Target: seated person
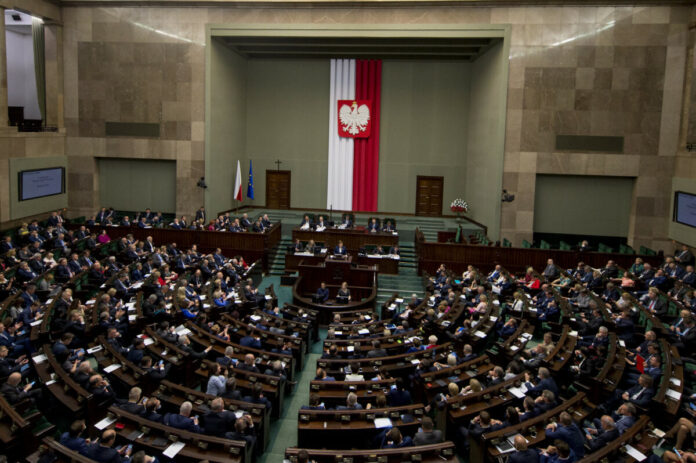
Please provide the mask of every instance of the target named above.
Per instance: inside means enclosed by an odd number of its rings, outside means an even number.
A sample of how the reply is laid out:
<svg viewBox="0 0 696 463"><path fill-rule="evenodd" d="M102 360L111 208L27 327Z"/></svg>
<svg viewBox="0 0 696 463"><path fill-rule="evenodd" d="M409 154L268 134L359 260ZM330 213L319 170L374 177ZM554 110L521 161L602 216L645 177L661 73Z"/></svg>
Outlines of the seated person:
<svg viewBox="0 0 696 463"><path fill-rule="evenodd" d="M316 223L315 227L315 231L321 232L322 231L326 230L327 226L327 224L325 221L323 216L319 216L318 222Z"/></svg>
<svg viewBox="0 0 696 463"><path fill-rule="evenodd" d="M351 297L347 282L343 282L340 289L338 290L336 300L341 303L347 303L351 301Z"/></svg>
<svg viewBox="0 0 696 463"><path fill-rule="evenodd" d="M335 245L334 251L334 255L347 255L347 250L342 241L340 239L336 247Z"/></svg>
<svg viewBox="0 0 696 463"><path fill-rule="evenodd" d="M386 224L383 226L382 231L387 232L395 232L396 230L394 226L391 221L392 220L387 220Z"/></svg>
<svg viewBox="0 0 696 463"><path fill-rule="evenodd" d="M376 255L384 255L385 253L383 248L380 244L373 249L371 254Z"/></svg>
<svg viewBox="0 0 696 463"><path fill-rule="evenodd" d="M392 427L387 433L385 437L383 445L380 447L385 449L392 448L398 448L409 447L414 445L413 441L410 436L403 436L397 427Z"/></svg>
<svg viewBox="0 0 696 463"><path fill-rule="evenodd" d="M316 244L314 240L310 240L305 248L304 252L311 254L315 254L317 250L316 248L317 248Z"/></svg>
<svg viewBox="0 0 696 463"><path fill-rule="evenodd" d="M304 230L308 230L313 227L311 226L313 225L308 215L304 215L303 219L300 225L300 229Z"/></svg>
<svg viewBox="0 0 696 463"><path fill-rule="evenodd" d="M326 285L325 282L321 282L321 284L320 288L318 288L315 298L316 302L320 303L324 303L328 300L329 296L329 291L327 287L326 289Z"/></svg>
<svg viewBox="0 0 696 463"><path fill-rule="evenodd" d="M294 253L300 253L304 251L304 246L300 240L298 239L296 239L295 244L294 242L293 249Z"/></svg>
<svg viewBox="0 0 696 463"><path fill-rule="evenodd" d="M191 410L192 412L192 402L186 401L181 404L179 414L169 413L164 416L164 424L175 428L197 433L201 432L201 429L198 424L198 417L190 418Z"/></svg>
<svg viewBox="0 0 696 463"><path fill-rule="evenodd" d="M341 228L350 228L352 227L352 223L350 215L346 214L345 213L339 226Z"/></svg>
<svg viewBox="0 0 696 463"><path fill-rule="evenodd" d="M339 406L335 409L340 410L362 410L363 406L357 402L357 396L354 392L350 392L347 397L345 406Z"/></svg>
<svg viewBox="0 0 696 463"><path fill-rule="evenodd" d="M414 445L423 445L436 444L442 442L443 438L442 431L434 429L434 425L432 419L426 416L422 420L421 424L421 428L415 435L413 441Z"/></svg>
<svg viewBox="0 0 696 463"><path fill-rule="evenodd" d="M378 232L380 227L379 228L379 223L378 223L376 218L372 218L368 224L368 231L372 233Z"/></svg>

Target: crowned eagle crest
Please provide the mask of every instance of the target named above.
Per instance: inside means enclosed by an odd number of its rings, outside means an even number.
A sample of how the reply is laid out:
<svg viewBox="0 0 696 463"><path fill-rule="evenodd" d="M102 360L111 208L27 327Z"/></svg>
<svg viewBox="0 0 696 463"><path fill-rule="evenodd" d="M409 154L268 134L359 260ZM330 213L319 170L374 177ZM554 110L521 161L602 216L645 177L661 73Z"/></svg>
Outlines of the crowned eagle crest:
<svg viewBox="0 0 696 463"><path fill-rule="evenodd" d="M364 132L367 128L370 117L370 109L365 103L358 106L357 102L353 101L352 105L343 104L339 112L339 117L342 129L352 135L356 135L360 132Z"/></svg>

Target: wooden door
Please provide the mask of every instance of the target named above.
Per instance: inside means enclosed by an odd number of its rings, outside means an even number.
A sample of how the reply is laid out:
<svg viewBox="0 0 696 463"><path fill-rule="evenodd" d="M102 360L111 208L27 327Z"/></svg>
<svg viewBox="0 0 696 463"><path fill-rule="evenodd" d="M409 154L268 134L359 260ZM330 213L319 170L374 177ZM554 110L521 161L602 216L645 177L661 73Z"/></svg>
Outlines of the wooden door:
<svg viewBox="0 0 696 463"><path fill-rule="evenodd" d="M290 171L286 171L266 170L266 207L270 209L290 209L291 174Z"/></svg>
<svg viewBox="0 0 696 463"><path fill-rule="evenodd" d="M417 179L416 204L416 215L423 216L442 216L442 205L443 187L444 177L418 176Z"/></svg>

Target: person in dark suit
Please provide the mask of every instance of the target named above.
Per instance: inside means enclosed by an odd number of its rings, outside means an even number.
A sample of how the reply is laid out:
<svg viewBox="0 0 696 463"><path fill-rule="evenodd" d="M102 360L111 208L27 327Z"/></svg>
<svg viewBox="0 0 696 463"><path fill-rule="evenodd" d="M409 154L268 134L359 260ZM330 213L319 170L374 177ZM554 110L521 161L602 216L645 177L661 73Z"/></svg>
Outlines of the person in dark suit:
<svg viewBox="0 0 696 463"><path fill-rule="evenodd" d="M404 406L412 404L412 398L410 392L404 388L404 382L403 378L399 377L395 380L395 385L391 387L389 392L387 394L387 402L390 407L397 407Z"/></svg>
<svg viewBox="0 0 696 463"><path fill-rule="evenodd" d="M383 233L384 232L392 233L396 231L396 230L391 220L387 220L382 229Z"/></svg>
<svg viewBox="0 0 696 463"><path fill-rule="evenodd" d="M389 248L389 255L395 256L400 256L400 250L398 245L396 245Z"/></svg>
<svg viewBox="0 0 696 463"><path fill-rule="evenodd" d="M195 215L195 220L197 221L202 220L204 223L206 220L206 214L205 209L202 205L196 212Z"/></svg>
<svg viewBox="0 0 696 463"><path fill-rule="evenodd" d="M114 400L115 394L109 383L100 374L96 374L90 377L89 384L89 392L94 396L98 403Z"/></svg>
<svg viewBox="0 0 696 463"><path fill-rule="evenodd" d="M163 422L165 425L195 433L200 433L201 429L199 426L197 417L189 418L193 407L192 402L186 401L181 404L179 413L177 414L169 413L164 416Z"/></svg>
<svg viewBox="0 0 696 463"><path fill-rule="evenodd" d="M528 449L526 439L521 435L519 434L514 437L514 443L515 451L510 454L508 461L508 463L539 463L539 456L535 449Z"/></svg>
<svg viewBox="0 0 696 463"><path fill-rule="evenodd" d="M680 251L675 253L674 257L675 261L684 266L693 265L694 263L694 256L687 245L683 244Z"/></svg>
<svg viewBox="0 0 696 463"><path fill-rule="evenodd" d="M668 305L665 300L660 297L658 292L652 289L648 291L647 300L644 304L649 311L659 318L664 316L668 314ZM659 270L658 273L663 271Z"/></svg>
<svg viewBox="0 0 696 463"><path fill-rule="evenodd" d="M237 365L237 368L242 370L247 371L254 373L261 373L256 365L256 360L253 354L249 353L245 355L243 362Z"/></svg>
<svg viewBox="0 0 696 463"><path fill-rule="evenodd" d="M342 220L340 226L344 228L351 228L353 224L352 223L350 216L351 215L345 214L344 214L342 218Z"/></svg>
<svg viewBox="0 0 696 463"><path fill-rule="evenodd" d="M334 251L334 255L347 255L347 250L345 246L344 245L342 240L339 240L339 241L336 247L335 245Z"/></svg>
<svg viewBox="0 0 696 463"><path fill-rule="evenodd" d="M550 375L550 371L545 367L540 367L538 371L538 381L536 385L534 385L530 382L532 378L530 372L525 372L525 385L527 388L527 393L533 397L539 396L544 390L549 390L557 397L559 390L554 380Z"/></svg>
<svg viewBox="0 0 696 463"><path fill-rule="evenodd" d="M432 419L427 416L422 419L421 424L421 429L414 435L413 442L415 446L423 445L436 444L442 442L443 438L442 431L434 429L434 425Z"/></svg>
<svg viewBox="0 0 696 463"><path fill-rule="evenodd" d="M263 347L262 343L260 339L260 338L249 335L242 337L239 342L240 345L244 347L249 347L257 349L262 349Z"/></svg>
<svg viewBox="0 0 696 463"><path fill-rule="evenodd" d="M0 253L5 253L10 250L15 248L15 245L13 244L11 236L5 236L4 239L0 245Z"/></svg>
<svg viewBox="0 0 696 463"><path fill-rule="evenodd" d="M608 415L601 416L601 424L602 432L595 437L588 433L585 436L589 445L591 452L595 452L605 446L610 444L619 437L619 432L612 417Z"/></svg>
<svg viewBox="0 0 696 463"><path fill-rule="evenodd" d="M328 300L329 296L329 291L327 287L326 289L326 285L325 282L321 282L321 286L317 290L316 296L315 297L316 301L320 303L324 303Z"/></svg>
<svg viewBox="0 0 696 463"><path fill-rule="evenodd" d="M140 338L134 338L133 345L127 355L127 360L137 365L140 363L144 355L144 351L145 347L144 339Z"/></svg>
<svg viewBox="0 0 696 463"><path fill-rule="evenodd" d="M20 384L22 380L22 376L19 372L15 372L10 374L10 375L4 384L0 388L0 394L2 394L10 405L14 405L26 399L35 402L41 398L41 389L33 389L33 383L22 386Z"/></svg>
<svg viewBox="0 0 696 463"><path fill-rule="evenodd" d="M75 420L71 425L68 431L64 432L59 439L59 443L64 446L83 455L86 455L88 451L90 441L80 436L85 431L86 427L84 420Z"/></svg>
<svg viewBox="0 0 696 463"><path fill-rule="evenodd" d="M341 405L336 407L336 410L362 410L363 406L357 401L357 396L354 392L350 392L347 396L346 401L346 405Z"/></svg>
<svg viewBox="0 0 696 463"><path fill-rule="evenodd" d="M554 422L549 423L546 428L546 437L549 439L558 439L566 442L578 458L583 458L585 454L584 439L582 432L574 422L570 414L566 412L562 412L559 416L558 423Z"/></svg>
<svg viewBox="0 0 696 463"><path fill-rule="evenodd" d="M410 447L414 445L412 438L408 436L403 437L400 431L397 427L393 427L386 433L383 445L380 447L384 449Z"/></svg>
<svg viewBox="0 0 696 463"><path fill-rule="evenodd" d="M128 396L128 400L126 402L119 405L119 408L129 413L134 414L140 416L144 415L145 411L145 407L141 402L142 390L138 387L134 387L130 389Z"/></svg>
<svg viewBox="0 0 696 463"><path fill-rule="evenodd" d="M218 397L211 401L210 406L210 412L203 415L201 426L204 434L219 437L225 437L226 433L234 429L234 424L236 420L235 414L224 409L224 402L222 398Z"/></svg>
<svg viewBox="0 0 696 463"><path fill-rule="evenodd" d="M301 406L301 410L326 410L326 408L321 402L320 395L315 392L311 392L309 399L309 405L305 405Z"/></svg>
<svg viewBox="0 0 696 463"><path fill-rule="evenodd" d="M143 414L143 418L160 423L164 420L161 414L157 413L157 410L161 407L159 399L151 397L146 400L145 406L145 413Z"/></svg>
<svg viewBox="0 0 696 463"><path fill-rule="evenodd" d="M252 226L252 224L249 219L247 213L243 213L240 223L241 227L247 230Z"/></svg>
<svg viewBox="0 0 696 463"><path fill-rule="evenodd" d="M559 277L560 273L558 267L554 263L553 259L548 259L547 265L542 274L548 281L554 281Z"/></svg>
<svg viewBox="0 0 696 463"><path fill-rule="evenodd" d="M116 438L116 431L111 429L104 430L98 443L92 444L87 451L87 457L100 463L125 463L129 462L130 451L127 446L123 446L119 451L113 448Z"/></svg>
<svg viewBox="0 0 696 463"><path fill-rule="evenodd" d="M304 216L300 224L300 228L303 229L309 229L313 227L313 224L308 215L304 215Z"/></svg>
<svg viewBox="0 0 696 463"><path fill-rule="evenodd" d="M379 228L379 223L378 223L376 218L372 218L368 224L368 231L372 233L378 232L380 227Z"/></svg>
<svg viewBox="0 0 696 463"><path fill-rule="evenodd" d="M388 356L386 349L382 348L379 340L376 340L372 341L372 349L368 351L367 355L365 355L369 358L384 357Z"/></svg>

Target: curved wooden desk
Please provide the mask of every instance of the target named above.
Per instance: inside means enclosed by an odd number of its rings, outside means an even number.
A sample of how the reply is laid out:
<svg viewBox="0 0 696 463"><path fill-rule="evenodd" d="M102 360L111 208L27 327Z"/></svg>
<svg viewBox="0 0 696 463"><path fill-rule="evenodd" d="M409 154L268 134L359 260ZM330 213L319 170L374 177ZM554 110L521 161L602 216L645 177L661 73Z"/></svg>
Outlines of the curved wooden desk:
<svg viewBox="0 0 696 463"><path fill-rule="evenodd" d="M377 270L376 266L353 265L350 256L346 259L335 259L328 257L321 263L314 265L307 265L302 262L298 265L300 276L293 286L293 297L294 303L317 311L319 324L326 325L332 320L334 311L347 311L368 308L373 309L377 293ZM338 289L345 280L348 284L351 295L351 301L345 304L334 302ZM313 302L313 296L323 281L329 290L329 300L324 303Z"/></svg>

